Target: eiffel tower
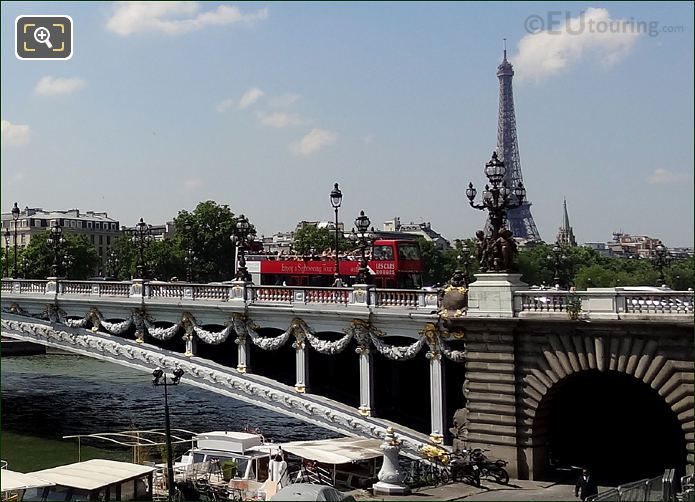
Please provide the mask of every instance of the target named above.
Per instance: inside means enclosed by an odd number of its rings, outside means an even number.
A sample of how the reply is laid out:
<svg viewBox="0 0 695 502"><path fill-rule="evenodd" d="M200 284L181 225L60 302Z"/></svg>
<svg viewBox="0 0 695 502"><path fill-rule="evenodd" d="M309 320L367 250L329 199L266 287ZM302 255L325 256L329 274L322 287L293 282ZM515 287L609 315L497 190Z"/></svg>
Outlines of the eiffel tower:
<svg viewBox="0 0 695 502"><path fill-rule="evenodd" d="M515 187L519 182L523 182L518 145L512 86L512 80L514 73L512 65L507 59L506 38L503 62L498 67L497 74L499 81L499 108L497 142L497 152L500 159L504 162L506 169L504 180L509 188ZM531 203L526 200L520 207L509 210L507 216L508 225L514 236L532 241L542 241L530 211Z"/></svg>

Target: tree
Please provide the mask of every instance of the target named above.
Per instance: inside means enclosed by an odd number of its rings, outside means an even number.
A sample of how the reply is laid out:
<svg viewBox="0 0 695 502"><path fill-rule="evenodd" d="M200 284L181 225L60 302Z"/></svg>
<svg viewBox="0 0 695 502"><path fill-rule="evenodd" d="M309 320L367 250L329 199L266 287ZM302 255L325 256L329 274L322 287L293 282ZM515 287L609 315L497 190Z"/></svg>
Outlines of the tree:
<svg viewBox="0 0 695 502"><path fill-rule="evenodd" d="M72 263L67 272L69 279L84 280L93 275L99 261L96 249L88 240L86 236L67 233L63 233L65 242L60 251L58 262L59 267L58 274L65 276L66 272L62 264L65 255L69 256ZM51 275L51 267L54 261L54 253L53 248L49 246L47 240L51 230L33 235L30 242L22 251L18 261L18 268L23 256L27 262L27 272L28 278L43 279Z"/></svg>
<svg viewBox="0 0 695 502"><path fill-rule="evenodd" d="M193 212L182 210L174 220L176 231L173 240L182 264L186 249L190 245L196 254L197 261L195 266L196 276L202 282L229 280L234 277L235 259L235 244L230 240L236 228L237 219L227 205L220 205L210 200L198 204ZM255 228L251 225L250 234L255 234Z"/></svg>

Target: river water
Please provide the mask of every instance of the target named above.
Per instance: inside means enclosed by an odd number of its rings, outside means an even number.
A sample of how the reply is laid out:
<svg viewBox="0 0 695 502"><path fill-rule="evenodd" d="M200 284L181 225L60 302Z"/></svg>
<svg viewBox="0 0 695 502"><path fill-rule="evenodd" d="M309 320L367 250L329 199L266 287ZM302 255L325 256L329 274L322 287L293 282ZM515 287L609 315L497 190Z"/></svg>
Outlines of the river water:
<svg viewBox="0 0 695 502"><path fill-rule="evenodd" d="M75 440L62 439L63 435L84 434L164 427L163 388L153 386L151 377L146 373L102 361L76 355L38 355L21 357L4 357L0 366L2 395L1 408L2 441L0 445L0 456L9 462L9 468L25 472L77 461ZM267 439L278 441L320 439L337 435L313 425L192 386L182 384L169 389L171 427L197 432L220 430L238 431L247 426L260 429ZM115 458L119 456L105 443L88 442L99 449L82 448L82 460L100 456Z"/></svg>

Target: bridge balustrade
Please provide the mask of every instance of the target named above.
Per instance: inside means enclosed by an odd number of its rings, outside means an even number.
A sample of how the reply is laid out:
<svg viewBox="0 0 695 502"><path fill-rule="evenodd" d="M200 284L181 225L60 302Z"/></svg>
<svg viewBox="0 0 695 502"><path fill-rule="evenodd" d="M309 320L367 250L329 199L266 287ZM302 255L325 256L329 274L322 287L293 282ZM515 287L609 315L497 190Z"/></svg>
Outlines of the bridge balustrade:
<svg viewBox="0 0 695 502"><path fill-rule="evenodd" d="M251 301L254 303L278 303L301 304L347 305L352 303L351 296L352 288L336 288L302 287L284 286L280 287L268 286L250 286L251 294Z"/></svg>
<svg viewBox="0 0 695 502"><path fill-rule="evenodd" d="M376 306L393 306L415 308L419 307L421 294L417 291L413 291L394 289L383 289L375 291L375 302Z"/></svg>
<svg viewBox="0 0 695 502"><path fill-rule="evenodd" d="M143 281L141 288L136 288L136 281L98 281L2 279L2 294L52 295L62 297L73 296L96 296L101 297L204 300L219 302L240 301L252 304L363 306L371 308L425 309L432 313L440 307L439 291L430 290L377 289L370 286L350 288L286 286L259 286L242 283L205 284L154 282ZM693 316L693 291L655 291L643 292L607 289L572 292L557 290L523 290L514 292L514 317L548 316L559 317L568 316L571 310L579 310L581 316L612 318L648 316Z"/></svg>
<svg viewBox="0 0 695 502"><path fill-rule="evenodd" d="M653 293L646 294L627 292L624 295L624 311L628 313L664 314L693 314L693 297L692 293L673 292Z"/></svg>

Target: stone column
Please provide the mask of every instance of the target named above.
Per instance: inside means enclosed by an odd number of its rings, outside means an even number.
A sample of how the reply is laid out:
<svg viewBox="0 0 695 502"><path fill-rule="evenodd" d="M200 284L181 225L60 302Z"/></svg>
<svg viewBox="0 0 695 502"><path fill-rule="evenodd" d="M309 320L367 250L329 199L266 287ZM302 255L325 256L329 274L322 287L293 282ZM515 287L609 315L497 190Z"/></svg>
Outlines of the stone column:
<svg viewBox="0 0 695 502"><path fill-rule="evenodd" d="M248 350L247 343L247 336L244 334L239 334L235 340L235 342L237 345L238 360L236 369L241 373L246 373L250 368L250 354Z"/></svg>
<svg viewBox="0 0 695 502"><path fill-rule="evenodd" d="M371 411L374 393L373 378L373 357L368 346L359 346L356 350L358 354L359 360L360 390L360 405L358 409L360 414L364 416L371 416Z"/></svg>
<svg viewBox="0 0 695 502"><path fill-rule="evenodd" d="M48 277L47 280L45 292L46 295L52 295L55 300L59 292L59 283L60 277Z"/></svg>
<svg viewBox="0 0 695 502"><path fill-rule="evenodd" d="M299 393L304 393L307 391L308 365L308 360L304 337L303 335L296 335L296 339L292 345L296 352L296 382L294 388Z"/></svg>
<svg viewBox="0 0 695 502"><path fill-rule="evenodd" d="M380 447L384 452L384 461L378 475L379 482L372 486L374 495L408 495L411 489L403 483L405 474L399 470L398 456L401 445L401 441L396 438L393 428L389 427L386 431L384 441Z"/></svg>
<svg viewBox="0 0 695 502"><path fill-rule="evenodd" d="M193 333L186 333L183 338L185 342L185 350L184 357L193 357L195 354L195 343Z"/></svg>
<svg viewBox="0 0 695 502"><path fill-rule="evenodd" d="M443 395L443 377L441 356L441 352L429 350L425 356L429 359L430 381L431 432L430 437L431 441L437 444L443 444L444 422Z"/></svg>

